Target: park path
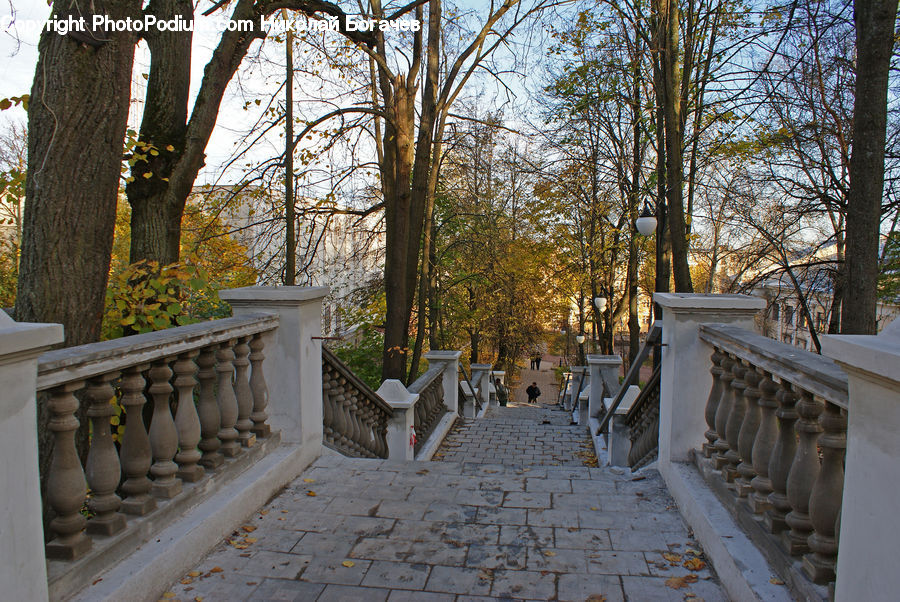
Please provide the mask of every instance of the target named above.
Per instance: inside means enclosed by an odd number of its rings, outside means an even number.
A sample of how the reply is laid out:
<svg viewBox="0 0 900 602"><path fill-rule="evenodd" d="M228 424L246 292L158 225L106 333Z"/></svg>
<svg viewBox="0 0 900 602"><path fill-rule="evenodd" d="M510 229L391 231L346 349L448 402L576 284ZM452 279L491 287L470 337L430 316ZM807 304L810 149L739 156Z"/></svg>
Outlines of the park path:
<svg viewBox="0 0 900 602"><path fill-rule="evenodd" d="M493 599L643 601L726 600L656 471L644 471L638 476L597 467L585 429L569 425L569 415L549 404L525 404L524 387L537 378L545 401L556 402L550 367L537 373L525 371L509 408L492 408L482 420L459 422L432 462L394 462L325 455L193 568L165 594L171 600L223 600L470 601Z"/></svg>

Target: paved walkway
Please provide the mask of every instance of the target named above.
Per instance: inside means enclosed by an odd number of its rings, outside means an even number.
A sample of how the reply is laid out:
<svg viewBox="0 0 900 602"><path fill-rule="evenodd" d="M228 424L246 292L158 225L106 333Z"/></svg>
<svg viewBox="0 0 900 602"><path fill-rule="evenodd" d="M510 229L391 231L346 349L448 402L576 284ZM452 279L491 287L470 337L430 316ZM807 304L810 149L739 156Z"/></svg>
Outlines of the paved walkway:
<svg viewBox="0 0 900 602"><path fill-rule="evenodd" d="M490 599L645 601L721 600L725 598L657 474L651 471L636 477L596 467L586 433L568 425L568 415L548 406L514 404L458 428L442 448L443 461L424 463L352 459L331 455L323 457L170 588L168 600L235 600L462 601ZM541 385L545 398L556 399Z"/></svg>

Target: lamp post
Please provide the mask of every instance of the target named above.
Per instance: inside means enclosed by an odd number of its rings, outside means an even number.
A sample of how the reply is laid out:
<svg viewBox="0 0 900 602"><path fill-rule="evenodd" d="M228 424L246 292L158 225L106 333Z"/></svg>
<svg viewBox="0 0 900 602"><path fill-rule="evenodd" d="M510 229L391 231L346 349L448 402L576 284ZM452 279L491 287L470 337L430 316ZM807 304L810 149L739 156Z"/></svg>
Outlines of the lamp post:
<svg viewBox="0 0 900 602"><path fill-rule="evenodd" d="M578 353L577 364L582 367L586 362L585 358L584 349L585 336L583 333L579 333L576 337L576 341L578 344Z"/></svg>
<svg viewBox="0 0 900 602"><path fill-rule="evenodd" d="M665 260L662 239L665 235L666 219L666 212L665 201L658 203L655 211L646 199L640 216L635 221L635 228L641 235L647 237L656 232L655 248L656 270L654 281L654 292L668 292L669 269L659 270ZM653 364L656 368L661 360L658 346L653 349ZM662 308L654 303L653 308L654 321L662 318Z"/></svg>
<svg viewBox="0 0 900 602"><path fill-rule="evenodd" d="M606 310L608 303L608 299L603 296L599 296L594 298L594 304L598 312L598 316L602 316L603 312ZM602 326L602 320L598 320L597 325L597 336L598 342L602 342L603 327ZM600 346L602 350L602 343Z"/></svg>

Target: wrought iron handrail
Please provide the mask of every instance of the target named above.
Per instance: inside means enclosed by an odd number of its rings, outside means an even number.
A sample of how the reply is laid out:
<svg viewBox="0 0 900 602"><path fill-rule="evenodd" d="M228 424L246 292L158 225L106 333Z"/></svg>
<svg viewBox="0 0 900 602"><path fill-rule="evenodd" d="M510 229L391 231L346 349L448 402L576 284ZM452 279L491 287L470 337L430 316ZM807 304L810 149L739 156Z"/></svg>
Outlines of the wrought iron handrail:
<svg viewBox="0 0 900 602"><path fill-rule="evenodd" d="M388 423L394 411L383 399L352 372L331 350L322 347L323 379L323 443L345 455L356 457L388 458L388 449L386 436Z"/></svg>
<svg viewBox="0 0 900 602"><path fill-rule="evenodd" d="M655 344L661 339L662 328L659 322L655 322L651 327L643 344L641 347L637 356L631 364L623 382L614 400L606 410L605 414L600 422L596 435L607 432L609 422L621 403L629 387L638 383L639 379L640 370L644 362L649 356L650 351Z"/></svg>

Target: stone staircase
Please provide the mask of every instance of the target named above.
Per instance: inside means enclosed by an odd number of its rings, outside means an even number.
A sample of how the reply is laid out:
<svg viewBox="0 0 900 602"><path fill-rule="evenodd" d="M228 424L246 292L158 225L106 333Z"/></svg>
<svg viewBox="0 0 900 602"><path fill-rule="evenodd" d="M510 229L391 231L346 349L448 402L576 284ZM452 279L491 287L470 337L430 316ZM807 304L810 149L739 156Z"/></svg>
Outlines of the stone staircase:
<svg viewBox="0 0 900 602"><path fill-rule="evenodd" d="M439 452L442 462L403 462L323 456L269 504L264 506L166 592L169 599L188 600L454 600L486 598L549 600L725 600L725 596L655 470L634 476L594 467L585 446L589 439L584 431L569 425L566 413L548 407L513 403L509 408L492 408L486 419L459 424Z"/></svg>

